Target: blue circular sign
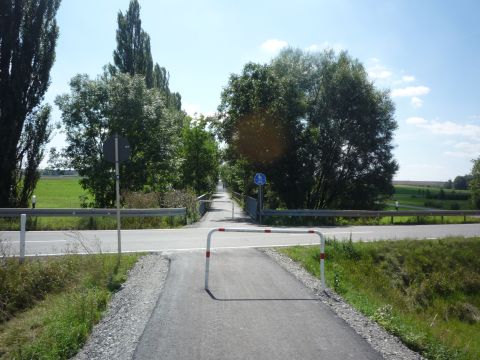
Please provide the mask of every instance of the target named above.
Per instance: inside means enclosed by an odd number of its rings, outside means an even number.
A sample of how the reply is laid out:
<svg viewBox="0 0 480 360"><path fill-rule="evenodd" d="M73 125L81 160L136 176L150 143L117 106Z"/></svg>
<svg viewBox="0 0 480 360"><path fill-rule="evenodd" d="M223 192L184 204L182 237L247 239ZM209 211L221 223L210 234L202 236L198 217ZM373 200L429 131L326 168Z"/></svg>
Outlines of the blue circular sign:
<svg viewBox="0 0 480 360"><path fill-rule="evenodd" d="M259 186L267 184L266 183L266 178L265 174L261 173L256 173L254 177L254 183Z"/></svg>

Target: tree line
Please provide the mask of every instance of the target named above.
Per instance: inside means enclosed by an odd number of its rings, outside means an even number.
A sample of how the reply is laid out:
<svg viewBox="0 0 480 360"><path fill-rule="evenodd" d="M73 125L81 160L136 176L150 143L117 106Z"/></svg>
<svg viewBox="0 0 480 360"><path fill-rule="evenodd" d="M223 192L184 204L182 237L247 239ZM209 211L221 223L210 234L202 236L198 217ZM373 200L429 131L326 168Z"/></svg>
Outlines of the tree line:
<svg viewBox="0 0 480 360"><path fill-rule="evenodd" d="M81 177L80 183L93 197L92 206L107 207L114 204L114 167L103 159L102 145L109 136L115 133L125 136L129 140L132 151L131 158L121 166L122 191L154 192L161 193L177 188L190 189L197 194L214 190L218 176L219 150L213 134L208 129L208 118L193 119L181 110L181 95L170 90L168 71L152 60L150 37L142 27L138 0L132 0L126 12L119 11L117 21L116 48L113 52L113 64L107 64L100 75L93 79L80 73L70 80L70 92L57 96L55 103L61 110L67 145L62 149L51 149L49 164L55 169L75 169ZM1 1L0 84L0 150L3 156L0 162L0 207L26 207L39 178L38 167L43 158L45 147L51 136L50 105L43 105L42 101L50 81L49 73L55 58L55 47L59 32L55 18L61 0Z"/></svg>
<svg viewBox="0 0 480 360"><path fill-rule="evenodd" d="M252 180L256 171L267 174L266 198L268 207L311 208L376 209L393 194L392 178L399 167L392 154L394 130L398 127L394 117L395 108L388 91L377 89L370 80L362 63L345 52L328 51L312 53L287 48L267 64L247 63L240 74L232 74L223 90L217 117L193 119L181 110L181 95L170 90L168 71L153 60L149 35L142 27L138 0L131 0L126 12L119 11L113 60L95 79L81 73L70 79L70 92L58 96L54 102L60 109L67 142L66 148L51 151L51 168L76 170L81 177L81 185L91 193L94 206L104 207L114 205L114 167L103 159L102 145L111 134L118 133L129 140L132 150L131 158L121 166L122 191L165 193L173 189L190 188L197 194L213 190L219 173L232 190L254 196L256 189ZM59 32L55 18L61 0L18 0L0 2L0 153L0 207L27 206L39 177L38 168L51 135L50 106L42 102L50 81L50 70L55 59L55 47ZM469 181L473 201L480 208L480 158L475 161ZM458 176L452 183L453 187L461 186ZM218 141L226 146L219 151Z"/></svg>
<svg viewBox="0 0 480 360"><path fill-rule="evenodd" d="M373 208L393 194L392 178L398 168L392 154L392 140L397 124L394 118L394 105L387 91L378 90L369 79L363 65L345 52L325 51L321 53L311 53L289 49L282 52L268 64L247 63L241 74L231 76L229 82L222 95L218 133L227 144L226 159L222 172L225 179L235 190L250 195L254 194L253 174L257 172L266 173L268 182L266 197L268 206L275 207L320 209L325 208L364 209Z"/></svg>

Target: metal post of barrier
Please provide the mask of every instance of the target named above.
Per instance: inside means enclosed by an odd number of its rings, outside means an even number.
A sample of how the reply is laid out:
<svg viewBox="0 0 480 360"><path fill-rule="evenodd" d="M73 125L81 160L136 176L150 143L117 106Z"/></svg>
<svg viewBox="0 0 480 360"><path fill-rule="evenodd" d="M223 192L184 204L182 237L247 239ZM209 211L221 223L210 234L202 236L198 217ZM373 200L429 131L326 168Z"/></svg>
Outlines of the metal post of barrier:
<svg viewBox="0 0 480 360"><path fill-rule="evenodd" d="M214 232L235 232L258 233L274 233L297 234L317 234L320 238L320 270L321 290L324 291L326 287L325 282L325 271L324 267L325 255L325 239L323 235L320 231L316 230L295 230L283 229L243 228L214 228L209 231L207 236L206 253L205 280L205 290L209 290L209 271L211 252L211 239Z"/></svg>
<svg viewBox="0 0 480 360"><path fill-rule="evenodd" d="M20 221L20 256L19 260L21 264L24 262L25 255L25 251L26 231L26 222L27 218L26 214L21 214Z"/></svg>

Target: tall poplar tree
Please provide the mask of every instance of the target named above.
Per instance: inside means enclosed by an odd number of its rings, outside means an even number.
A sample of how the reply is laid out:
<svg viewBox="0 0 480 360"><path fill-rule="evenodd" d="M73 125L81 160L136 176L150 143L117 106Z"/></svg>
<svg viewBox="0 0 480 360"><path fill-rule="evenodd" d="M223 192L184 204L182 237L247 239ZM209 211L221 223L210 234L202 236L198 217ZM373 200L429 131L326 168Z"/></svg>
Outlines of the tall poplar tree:
<svg viewBox="0 0 480 360"><path fill-rule="evenodd" d="M141 75L145 77L147 88L158 88L165 98L167 107L181 111L181 97L179 93L171 93L169 87L169 74L167 70L157 64L153 65L150 42L150 36L141 28L140 7L138 0L131 0L129 7L125 15L120 11L118 15L118 27L116 36L117 42L117 47L113 54L115 67L120 73L127 73L131 75Z"/></svg>
<svg viewBox="0 0 480 360"><path fill-rule="evenodd" d="M140 10L140 6L137 0L132 0L125 15L120 11L118 14L118 27L116 36L117 44L117 48L114 52L113 56L115 65L121 73L127 73L131 75L141 75L145 76L146 85L149 88L153 87L153 64L150 45L150 36L141 28Z"/></svg>
<svg viewBox="0 0 480 360"><path fill-rule="evenodd" d="M1 0L0 5L0 159L0 207L5 207L18 205L25 205L25 199L19 204L17 198L18 168L23 160L23 156L27 156L27 169L23 175L23 186L34 187L36 182L24 177L35 173L38 166L38 157L25 148L25 144L35 144L35 148L41 150L43 145L48 139L48 122L45 117L50 113L48 109L37 111L50 82L50 71L55 59L55 48L58 35L58 29L55 18L61 0ZM26 134L22 142L22 132Z"/></svg>

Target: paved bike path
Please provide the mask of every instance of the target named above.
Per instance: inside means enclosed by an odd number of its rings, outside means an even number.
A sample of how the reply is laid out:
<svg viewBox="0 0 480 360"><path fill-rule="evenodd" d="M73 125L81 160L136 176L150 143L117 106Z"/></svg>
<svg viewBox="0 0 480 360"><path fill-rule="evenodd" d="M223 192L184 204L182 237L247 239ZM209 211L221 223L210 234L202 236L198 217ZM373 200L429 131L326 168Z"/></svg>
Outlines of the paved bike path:
<svg viewBox="0 0 480 360"><path fill-rule="evenodd" d="M197 252L176 254L171 255L170 271L165 286L137 347L134 358L139 359L337 359L382 359L380 355L375 351L341 319L313 296L300 282L260 251L252 249L214 251L211 258L210 279L210 294L204 290L204 255Z"/></svg>

